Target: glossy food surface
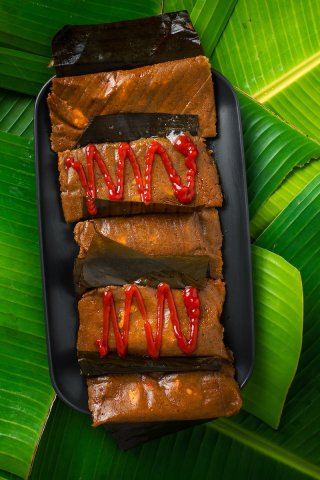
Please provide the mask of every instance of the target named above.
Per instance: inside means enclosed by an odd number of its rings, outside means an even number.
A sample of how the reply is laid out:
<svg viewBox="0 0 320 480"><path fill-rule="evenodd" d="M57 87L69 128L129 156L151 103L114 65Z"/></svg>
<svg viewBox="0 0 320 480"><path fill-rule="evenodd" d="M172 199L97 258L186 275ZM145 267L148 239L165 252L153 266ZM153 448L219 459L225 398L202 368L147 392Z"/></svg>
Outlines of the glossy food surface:
<svg viewBox="0 0 320 480"><path fill-rule="evenodd" d="M128 112L184 114L193 114L199 116L199 135L206 137L216 136L216 117L213 86L209 62L207 58L203 56L171 61L133 69L58 78L53 78L51 91L48 97L48 103L52 127L51 142L54 151L62 151L73 148L88 124L90 119L96 115L114 114L121 112Z"/></svg>
<svg viewBox="0 0 320 480"><path fill-rule="evenodd" d="M117 375L88 379L89 407L93 417L93 425L97 426L105 422L146 422L154 420L160 421L167 420L187 420L202 419L233 415L240 410L242 403L238 386L232 375L232 369L228 368L225 373L209 372L200 372L172 374L134 375Z"/></svg>

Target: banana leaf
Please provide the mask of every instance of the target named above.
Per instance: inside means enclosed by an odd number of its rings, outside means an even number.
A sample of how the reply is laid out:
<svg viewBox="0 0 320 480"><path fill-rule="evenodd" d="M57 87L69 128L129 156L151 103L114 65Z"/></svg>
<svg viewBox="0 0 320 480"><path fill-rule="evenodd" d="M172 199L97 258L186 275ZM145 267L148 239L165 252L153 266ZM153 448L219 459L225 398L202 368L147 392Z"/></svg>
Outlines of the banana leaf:
<svg viewBox="0 0 320 480"><path fill-rule="evenodd" d="M320 93L319 89L314 87L318 84L320 73L319 57L316 66L306 73L284 88L275 95L266 100L264 104L283 117L302 131L319 141L320 133L320 111L317 107L320 103ZM297 108L297 99L301 99L303 103L303 108Z"/></svg>
<svg viewBox="0 0 320 480"><path fill-rule="evenodd" d="M165 11L167 12L179 10L187 10L191 17L192 22L196 30L201 36L201 41L205 51L205 54L209 57L211 56L230 17L238 0L213 0L209 1L199 0L168 0L164 2L165 4Z"/></svg>
<svg viewBox="0 0 320 480"><path fill-rule="evenodd" d="M302 168L296 168L292 171L281 185L268 199L259 209L250 222L251 237L255 239L275 218L313 178L320 173L320 160L310 161L310 162Z"/></svg>
<svg viewBox="0 0 320 480"><path fill-rule="evenodd" d="M196 0L165 0L164 4L164 8L166 12L182 10L186 10L190 13L191 13L195 3L196 3Z"/></svg>
<svg viewBox="0 0 320 480"><path fill-rule="evenodd" d="M20 478L15 475L11 474L8 472L7 472L0 470L0 480L16 480Z"/></svg>
<svg viewBox="0 0 320 480"><path fill-rule="evenodd" d="M30 479L35 480L41 478L72 480L81 478L95 480L103 478L144 479L149 478L173 480L191 479L228 479L235 478L269 480L270 476L274 479L307 480L319 477L319 469L308 462L264 438L260 432L252 432L253 425L244 423L248 416L244 415L242 425L230 432L228 425L232 428L232 421L228 421L224 424L217 426L215 422L169 435L159 440L155 440L143 446L124 452L116 448L110 436L102 428L92 429L89 418L72 410L58 401L54 406L41 442Z"/></svg>
<svg viewBox="0 0 320 480"><path fill-rule="evenodd" d="M294 167L303 165L313 158L320 158L320 145L289 126L271 112L254 101L248 96L238 91L244 139L249 205L250 216L256 215L257 211L288 175Z"/></svg>
<svg viewBox="0 0 320 480"><path fill-rule="evenodd" d="M320 299L319 295L320 271L320 248L318 239L320 227L320 173L305 186L305 187L274 220L257 239L257 244L281 254L301 271L304 293L304 330L302 354L296 376L290 390L289 398L287 402L287 409L295 411L295 426L299 425L300 432L293 432L296 437L300 436L300 445L308 443L309 456L313 456L320 449L320 425L318 420L319 386L319 346L318 341L320 333ZM285 413L282 422L286 423L287 417ZM302 404L298 407L300 397ZM319 456L316 462L319 466Z"/></svg>
<svg viewBox="0 0 320 480"><path fill-rule="evenodd" d="M287 393L294 377L298 364L302 341L303 315L303 296L300 272L282 258L254 245L252 251L255 312L256 356L253 373L243 391L244 409L261 419L266 423L274 428L279 426L282 411Z"/></svg>
<svg viewBox="0 0 320 480"><path fill-rule="evenodd" d="M10 48L0 47L0 69L1 73L0 78L0 88L12 90L26 94L32 95L36 96L42 86L48 79L54 75L53 71L48 68L50 58L42 57L41 56L16 50Z"/></svg>
<svg viewBox="0 0 320 480"><path fill-rule="evenodd" d="M33 142L7 133L0 132L0 206L0 351L0 468L18 476L26 477L40 436L51 406L54 396L48 373L40 276L37 234L37 223L35 207L35 184L33 160Z"/></svg>
<svg viewBox="0 0 320 480"><path fill-rule="evenodd" d="M320 297L319 293L320 283L320 245L319 241L320 221L320 173L313 178L263 232L256 240L256 244L275 252L281 255L301 271L304 291L304 311L305 315L304 338L304 354L301 359L302 365L306 366L309 360L313 366L308 373L319 374L315 359L311 356L318 350L318 341L320 333Z"/></svg>
<svg viewBox="0 0 320 480"><path fill-rule="evenodd" d="M194 4L191 13L191 19L197 32L201 35L201 42L205 49L205 54L210 58L231 15L238 0L214 0L209 2L205 2L202 0L197 0Z"/></svg>
<svg viewBox="0 0 320 480"><path fill-rule="evenodd" d="M18 93L0 89L0 131L4 131L12 134L29 138L33 138L33 120L34 100L31 96L16 94Z"/></svg>
<svg viewBox="0 0 320 480"><path fill-rule="evenodd" d="M320 139L319 90L318 86L320 55L319 51L320 31L316 27L320 14L320 2L305 1L271 0L261 2L260 0L239 0L214 52L211 59L213 67L220 71L234 84L260 102L265 103L286 120L314 138Z"/></svg>

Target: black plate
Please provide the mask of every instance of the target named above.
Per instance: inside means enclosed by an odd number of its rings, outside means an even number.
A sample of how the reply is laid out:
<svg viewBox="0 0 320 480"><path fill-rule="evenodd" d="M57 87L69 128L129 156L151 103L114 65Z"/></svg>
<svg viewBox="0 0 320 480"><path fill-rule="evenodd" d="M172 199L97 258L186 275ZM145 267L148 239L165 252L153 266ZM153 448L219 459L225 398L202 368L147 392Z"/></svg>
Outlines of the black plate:
<svg viewBox="0 0 320 480"><path fill-rule="evenodd" d="M73 226L64 222L60 200L57 161L57 154L50 149L50 135L51 127L46 99L52 82L48 81L38 95L35 107L35 153L42 274L49 365L52 383L59 397L70 406L84 413L88 413L87 400L87 390L85 379L80 375L76 352L76 341L78 321L72 274L74 260L78 253L78 248L73 239ZM218 124L218 137L207 140L208 147L215 151L215 160L219 171L224 198L224 205L220 211L224 241L223 245L224 275L227 286L227 293L222 320L225 330L225 343L234 353L237 379L241 387L246 383L252 371L254 358L254 334L250 242L245 167L243 151L241 122L237 99L232 87L222 75L213 70Z"/></svg>

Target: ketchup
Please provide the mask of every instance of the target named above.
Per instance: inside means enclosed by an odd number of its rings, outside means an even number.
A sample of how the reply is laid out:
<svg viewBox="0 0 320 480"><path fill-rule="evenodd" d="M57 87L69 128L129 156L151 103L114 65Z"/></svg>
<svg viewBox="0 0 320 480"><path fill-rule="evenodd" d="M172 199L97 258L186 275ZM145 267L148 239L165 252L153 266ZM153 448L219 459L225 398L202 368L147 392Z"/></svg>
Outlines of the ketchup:
<svg viewBox="0 0 320 480"><path fill-rule="evenodd" d="M164 304L166 300L170 313L170 317L178 346L183 353L190 354L195 350L197 344L198 332L198 326L200 315L200 300L198 290L192 287L185 287L183 294L183 298L190 324L190 330L188 339L182 332L176 308L172 293L169 285L165 283L161 283L157 288L157 317L155 337L154 337L141 293L136 284L128 285L125 289L125 301L124 320L122 329L119 328L112 291L108 290L103 293L103 331L102 338L95 341L101 358L105 356L109 353L108 344L108 339L110 327L110 317L114 333L117 352L120 357L124 357L127 352L129 336L130 316L130 312L133 299L134 297L144 322L144 326L147 343L147 353L151 358L156 359L159 357L161 348L164 316Z"/></svg>
<svg viewBox="0 0 320 480"><path fill-rule="evenodd" d="M65 162L67 169L72 168L77 172L82 187L85 192L88 212L92 215L97 215L97 210L95 205L96 191L94 172L94 162L95 160L104 179L108 191L108 196L111 201L118 201L123 200L124 190L124 176L125 160L128 159L132 167L138 191L142 202L149 204L152 199L152 170L155 154L159 155L164 165L176 197L180 202L186 204L190 203L193 199L195 191L195 177L197 170L196 159L198 155L198 150L194 144L187 135L180 135L176 140L174 144L175 149L180 152L185 156L185 164L188 170L186 176L187 180L185 185L182 185L181 177L177 173L165 149L158 141L154 140L148 145L146 155L145 176L145 183L144 185L138 161L129 143L121 142L118 148L118 157L117 180L115 185L104 162L97 148L92 144L87 145L85 149L87 168L87 176L81 163L77 161L72 157L68 157Z"/></svg>

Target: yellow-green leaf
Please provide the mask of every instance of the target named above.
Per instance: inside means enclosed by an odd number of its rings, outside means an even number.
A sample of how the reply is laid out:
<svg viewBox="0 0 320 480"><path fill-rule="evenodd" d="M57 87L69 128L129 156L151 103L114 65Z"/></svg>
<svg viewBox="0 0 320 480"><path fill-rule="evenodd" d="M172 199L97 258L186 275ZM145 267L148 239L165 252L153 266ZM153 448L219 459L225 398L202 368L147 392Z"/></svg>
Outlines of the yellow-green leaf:
<svg viewBox="0 0 320 480"><path fill-rule="evenodd" d="M239 0L214 52L212 59L213 66L222 72L232 83L251 95L260 102L267 104L286 120L316 139L320 139L319 100L320 30L317 26L320 15L320 2L311 0L270 0L266 1L256 0Z"/></svg>

